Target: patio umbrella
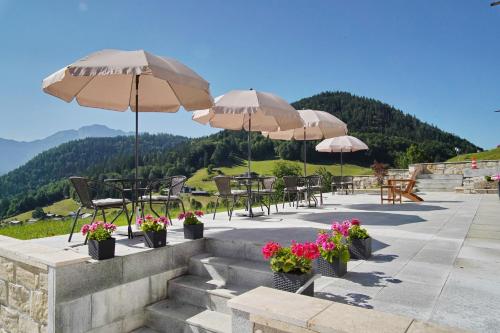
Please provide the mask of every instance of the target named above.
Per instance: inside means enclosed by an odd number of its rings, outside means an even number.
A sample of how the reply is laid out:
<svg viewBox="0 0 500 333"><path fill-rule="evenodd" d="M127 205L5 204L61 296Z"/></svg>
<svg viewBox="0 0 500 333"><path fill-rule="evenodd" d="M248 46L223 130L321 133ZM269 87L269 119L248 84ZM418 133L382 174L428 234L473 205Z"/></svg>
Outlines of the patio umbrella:
<svg viewBox="0 0 500 333"><path fill-rule="evenodd" d="M91 54L63 68L44 79L42 86L44 92L70 103L74 98L79 105L118 111L126 111L129 107L135 114L135 185L137 197L137 185L139 160L138 145L138 112L177 112L182 105L187 111L210 107L213 103L208 82L186 66L174 59L157 56L142 50L129 51L115 50L103 50Z"/></svg>
<svg viewBox="0 0 500 333"><path fill-rule="evenodd" d="M334 152L340 152L341 162L341 179L343 182L343 160L342 156L343 152L353 152L363 150L369 150L368 146L363 142L355 137L345 135L347 136L341 136L324 140L316 146L316 151L333 153Z"/></svg>
<svg viewBox="0 0 500 333"><path fill-rule="evenodd" d="M347 125L336 117L325 111L311 110L298 110L299 113L303 122L303 126L302 127L289 130L272 132L262 132L263 135L276 140L296 140L303 141L304 159L304 176L307 176L306 163L306 141L311 140L319 140L343 135L347 134Z"/></svg>
<svg viewBox="0 0 500 333"><path fill-rule="evenodd" d="M195 111L192 117L195 121L204 124L208 123L213 127L234 130L240 130L245 129L248 133L248 174L250 177L251 167L251 153L250 140L252 131L272 131L293 129L302 126L302 121L298 112L289 104L281 98L271 93L265 92L261 92L250 89L251 90L234 90L227 93L216 98L214 104L211 108L203 110Z"/></svg>

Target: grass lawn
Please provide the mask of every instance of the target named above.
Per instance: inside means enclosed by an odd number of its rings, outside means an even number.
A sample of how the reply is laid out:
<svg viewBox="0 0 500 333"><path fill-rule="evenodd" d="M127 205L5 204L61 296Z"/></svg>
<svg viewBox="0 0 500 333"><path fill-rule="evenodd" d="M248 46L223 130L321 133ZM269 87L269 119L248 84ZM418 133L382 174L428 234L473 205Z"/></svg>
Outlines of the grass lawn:
<svg viewBox="0 0 500 333"><path fill-rule="evenodd" d="M49 206L43 208L45 213L52 213L64 216L68 214L69 212L74 211L74 212L78 209L79 205L74 200L70 199L66 199L57 202ZM24 221L29 220L32 216L32 210L21 214L8 219L11 220L15 220Z"/></svg>
<svg viewBox="0 0 500 333"><path fill-rule="evenodd" d="M208 178L208 173L206 168L201 168L193 176L188 179L187 184L189 186L194 187L208 191L217 191L213 181L203 181ZM251 167L252 171L262 175L272 175L274 165L278 160L268 160L264 161L252 161ZM316 164L307 164L307 170L308 174L314 174L319 168L324 167L329 171L335 175L340 175L340 164L328 164L324 165ZM343 167L343 171L344 175L363 175L372 174L371 169L353 165L345 164ZM237 175L245 173L247 170L246 161L243 161L242 165L231 167L220 167L216 168L226 175ZM303 167L303 163L298 161L288 161L288 162L299 165L302 170Z"/></svg>
<svg viewBox="0 0 500 333"><path fill-rule="evenodd" d="M474 157L478 160L500 160L500 148L496 148L494 149L478 153L474 153L459 155L448 160L448 162L469 161Z"/></svg>

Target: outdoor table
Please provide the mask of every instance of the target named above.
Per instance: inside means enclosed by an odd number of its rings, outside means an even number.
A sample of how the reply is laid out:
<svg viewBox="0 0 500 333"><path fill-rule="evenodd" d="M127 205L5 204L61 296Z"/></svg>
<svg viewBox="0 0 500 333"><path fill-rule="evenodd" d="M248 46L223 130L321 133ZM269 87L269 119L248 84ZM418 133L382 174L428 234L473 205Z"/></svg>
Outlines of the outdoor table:
<svg viewBox="0 0 500 333"><path fill-rule="evenodd" d="M256 183L257 183L259 187L260 182L266 177L254 176L237 176L233 177L233 179L238 181L238 182L246 187L247 191L247 212L241 213L237 213L238 216L243 216L252 217L261 216L265 214L262 212L253 212L252 205L252 185Z"/></svg>
<svg viewBox="0 0 500 333"><path fill-rule="evenodd" d="M140 191L144 191L147 189L143 187L136 188L139 194L136 198L135 191L135 181L140 182L145 180L143 179L138 179L136 180L132 178L111 178L109 179L105 179L104 182L117 183L121 184L121 188L123 192L128 193L130 193L130 198L132 205L132 212L133 212L130 217L131 219L135 210L135 209L139 202L139 198L141 197Z"/></svg>

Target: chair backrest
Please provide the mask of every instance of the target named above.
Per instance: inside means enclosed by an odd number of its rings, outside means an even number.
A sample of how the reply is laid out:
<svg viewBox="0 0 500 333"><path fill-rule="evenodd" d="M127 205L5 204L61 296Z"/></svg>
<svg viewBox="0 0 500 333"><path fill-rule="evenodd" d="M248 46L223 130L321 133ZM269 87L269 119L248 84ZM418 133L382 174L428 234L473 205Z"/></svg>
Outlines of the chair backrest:
<svg viewBox="0 0 500 333"><path fill-rule="evenodd" d="M178 196L181 192L184 186L187 179L187 177L185 176L179 175L181 176L172 176L171 179L169 191L169 194L172 195Z"/></svg>
<svg viewBox="0 0 500 333"><path fill-rule="evenodd" d="M286 189L293 189L297 188L299 179L298 176L283 176L284 185Z"/></svg>
<svg viewBox="0 0 500 333"><path fill-rule="evenodd" d="M262 188L266 190L272 190L275 182L276 181L276 177L266 177L262 179Z"/></svg>
<svg viewBox="0 0 500 333"><path fill-rule="evenodd" d="M310 175L309 177L308 175L308 180L309 186L322 186L322 177L319 175Z"/></svg>
<svg viewBox="0 0 500 333"><path fill-rule="evenodd" d="M213 179L216 185L218 191L220 195L224 196L231 195L231 177L227 176L217 176L213 178Z"/></svg>
<svg viewBox="0 0 500 333"><path fill-rule="evenodd" d="M405 193L412 193L414 187L416 183L416 181L412 179L410 179L407 183L407 185L405 189L404 190Z"/></svg>
<svg viewBox="0 0 500 333"><path fill-rule="evenodd" d="M77 195L81 204L83 207L92 209L94 206L92 201L92 197L91 190L89 184L89 180L83 177L78 177L72 176L74 177L69 177L70 182L71 182L75 189Z"/></svg>

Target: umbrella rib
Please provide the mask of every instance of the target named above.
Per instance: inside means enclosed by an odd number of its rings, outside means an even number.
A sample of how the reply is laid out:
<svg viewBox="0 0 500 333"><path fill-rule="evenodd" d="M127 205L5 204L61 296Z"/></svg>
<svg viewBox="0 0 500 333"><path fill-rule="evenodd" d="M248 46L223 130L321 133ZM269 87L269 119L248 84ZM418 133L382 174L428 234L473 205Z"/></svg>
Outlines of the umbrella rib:
<svg viewBox="0 0 500 333"><path fill-rule="evenodd" d="M75 98L81 93L83 89L85 89L87 85L88 85L94 80L96 76L91 76L91 79L87 82L79 89L77 93L75 93L74 98ZM73 76L71 73L69 74Z"/></svg>
<svg viewBox="0 0 500 333"><path fill-rule="evenodd" d="M168 80L166 80L164 81L168 84L177 100L178 100L178 104L181 106L183 106L181 101L177 94L176 93L172 86Z"/></svg>
<svg viewBox="0 0 500 333"><path fill-rule="evenodd" d="M131 84L130 89L129 97L129 101L128 103L131 110L132 110L131 100L133 88L134 82L134 76L132 76ZM137 109L136 112L138 112Z"/></svg>

